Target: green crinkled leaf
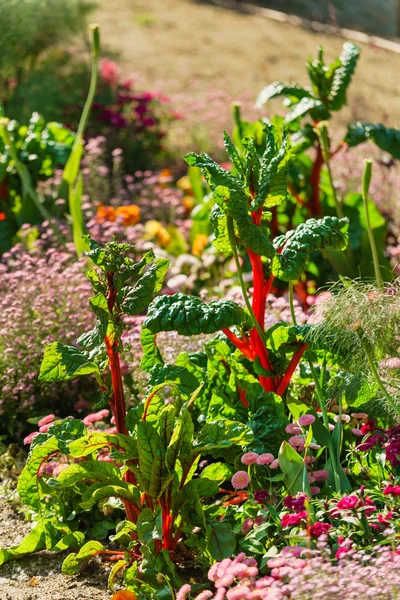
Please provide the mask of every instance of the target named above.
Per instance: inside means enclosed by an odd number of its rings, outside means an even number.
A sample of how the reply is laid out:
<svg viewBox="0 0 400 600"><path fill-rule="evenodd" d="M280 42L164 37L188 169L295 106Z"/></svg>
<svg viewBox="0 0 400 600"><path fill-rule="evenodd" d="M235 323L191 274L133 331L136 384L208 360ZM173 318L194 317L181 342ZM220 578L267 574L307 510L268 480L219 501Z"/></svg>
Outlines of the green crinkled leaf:
<svg viewBox="0 0 400 600"><path fill-rule="evenodd" d="M85 534L82 532L76 531L78 532L72 532L68 533L54 546L52 548L53 551L64 551L71 548L80 548L85 540Z"/></svg>
<svg viewBox="0 0 400 600"><path fill-rule="evenodd" d="M53 422L50 426L46 433L41 433L35 437L31 444L30 448L31 452L35 446L42 443L51 437L56 437L58 441L58 445L61 453L65 454L69 454L69 443L84 436L86 432L86 428L84 424L81 420L70 417L65 419Z"/></svg>
<svg viewBox="0 0 400 600"><path fill-rule="evenodd" d="M6 549L0 549L0 566L10 561L18 559L31 554L35 552L46 548L46 533L44 524L40 521L22 540L19 545Z"/></svg>
<svg viewBox="0 0 400 600"><path fill-rule="evenodd" d="M278 150L278 142L272 125L266 125L266 132L267 141L266 148L261 160L261 166L259 176L258 191L255 198L251 203L251 210L255 211L265 205L269 207L280 204L286 199L287 191L287 184L286 180L288 163L291 157L290 139L286 131L283 131L281 147Z"/></svg>
<svg viewBox="0 0 400 600"><path fill-rule="evenodd" d="M218 419L205 424L200 431L197 438L193 442L193 447L196 452L209 452L218 449L227 448L233 445L245 445L251 443L254 437L250 428L246 425L236 421Z"/></svg>
<svg viewBox="0 0 400 600"><path fill-rule="evenodd" d="M269 238L263 230L254 223L249 213L248 202L246 198L244 199L233 190L219 185L214 192L214 197L217 203L225 214L229 215L234 221L240 241L245 247L249 248L261 256L272 257L275 253L275 249Z"/></svg>
<svg viewBox="0 0 400 600"><path fill-rule="evenodd" d="M141 489L153 498L157 498L162 488L163 480L167 475L165 463L165 453L166 449L161 443L161 439L155 427L150 423L146 421L139 421L137 428L139 466Z"/></svg>
<svg viewBox="0 0 400 600"><path fill-rule="evenodd" d="M282 82L275 82L262 89L257 98L257 105L262 106L272 99L280 96L284 96L298 100L311 97L311 92L295 82L290 82L286 83Z"/></svg>
<svg viewBox="0 0 400 600"><path fill-rule="evenodd" d="M400 129L396 128L388 128L381 124L374 124L357 122L357 123L349 125L346 137L344 141L351 147L356 146L368 140L370 140L376 144L380 149L392 155L395 159L400 159Z"/></svg>
<svg viewBox="0 0 400 600"><path fill-rule="evenodd" d="M81 481L106 482L112 480L118 481L118 480L122 479L121 470L112 463L101 461L102 462L92 461L85 461L71 464L58 475L57 480L58 487L70 487Z"/></svg>
<svg viewBox="0 0 400 600"><path fill-rule="evenodd" d="M170 473L174 471L176 462L179 457L186 452L186 456L190 457L194 432L194 425L186 403L183 407L174 427L173 432L168 445L166 453L166 462L167 468Z"/></svg>
<svg viewBox="0 0 400 600"><path fill-rule="evenodd" d="M216 481L213 480L206 477L201 478L193 479L185 484L182 490L183 497L191 496L194 490L200 499L205 498L211 497L217 494L219 490L219 486Z"/></svg>
<svg viewBox="0 0 400 600"><path fill-rule="evenodd" d="M169 260L165 259L156 259L146 272L137 282L134 286L127 286L121 289L119 293L119 300L121 305L121 309L129 316L137 316L144 312L155 294L161 289L165 275L169 267Z"/></svg>
<svg viewBox="0 0 400 600"><path fill-rule="evenodd" d="M212 480L216 482L220 485L224 482L230 480L233 474L233 469L227 463L218 462L208 465L201 473L201 478L207 478Z"/></svg>
<svg viewBox="0 0 400 600"><path fill-rule="evenodd" d="M338 110L346 104L346 92L357 64L360 54L360 48L351 42L344 43L342 52L340 56L340 61L341 65L335 69L331 86L331 91L329 101L329 108L332 110Z"/></svg>
<svg viewBox="0 0 400 600"><path fill-rule="evenodd" d="M285 413L284 405L281 397L271 392L264 394L263 399L251 404L254 412L248 424L254 435L254 441L251 445L251 449L260 453L270 452L276 455L277 449L286 437L285 428L288 423L288 419Z"/></svg>
<svg viewBox="0 0 400 600"><path fill-rule="evenodd" d="M156 539L160 539L156 528L156 524L154 512L150 508L146 508L142 510L138 518L137 525L137 531L139 539L143 544L148 544L151 540Z"/></svg>
<svg viewBox="0 0 400 600"><path fill-rule="evenodd" d="M137 506L140 506L140 493L137 487L127 482L121 480L118 484L112 484L99 487L92 491L89 498L89 493L86 492L82 497L82 501L80 503L81 508L85 510L89 510L97 503L109 498L118 498L122 500L126 500Z"/></svg>
<svg viewBox="0 0 400 600"><path fill-rule="evenodd" d="M247 322L248 318L244 310L238 305L230 301L215 301L207 304L197 297L180 294L176 294L169 296L162 296L155 298L149 307L148 313L144 326L152 332L157 333L161 331L175 331L181 335L198 335L202 333L213 333L222 329Z"/></svg>
<svg viewBox="0 0 400 600"><path fill-rule="evenodd" d="M101 551L104 550L104 546L100 542L94 541L88 542L80 549L78 553L72 553L67 556L63 563L62 568L62 573L66 575L77 575L86 565L90 560L90 559Z"/></svg>
<svg viewBox="0 0 400 600"><path fill-rule="evenodd" d="M283 281L298 280L305 269L309 260L311 252L320 249L327 247L342 250L346 248L348 240L347 232L348 228L348 220L329 216L318 220L314 219L310 219L305 222L300 224L295 230L290 231L284 236L280 236L273 241L276 249L284 248L280 254L276 254L272 261L272 271L275 276Z"/></svg>
<svg viewBox="0 0 400 600"><path fill-rule="evenodd" d="M298 118L306 115L315 110L321 111L325 115L326 111L322 102L316 98L308 97L304 97L299 101L287 115L285 118L285 123L290 123ZM327 118L326 115L322 118Z"/></svg>
<svg viewBox="0 0 400 600"><path fill-rule="evenodd" d="M108 447L117 450L125 454L125 459L132 459L137 458L137 445L136 440L128 436L121 434L109 434L101 432L93 432L70 443L69 450L72 456L78 458L87 456L91 454L96 454L101 448Z"/></svg>
<svg viewBox="0 0 400 600"><path fill-rule="evenodd" d="M231 161L239 176L244 176L244 170L241 158L240 157L238 151L228 134L224 130L224 145L227 153Z"/></svg>
<svg viewBox="0 0 400 600"><path fill-rule="evenodd" d="M36 512L40 514L41 494L42 481L38 473L41 467L51 455L59 451L59 447L58 440L52 436L42 444L35 446L28 456L26 464L19 478L17 487L20 498L27 506Z"/></svg>
<svg viewBox="0 0 400 600"><path fill-rule="evenodd" d="M152 368L156 365L163 365L164 362L159 349L157 345L156 335L144 326L141 331L140 339L143 350L143 354L141 362L141 367L145 372L150 372Z"/></svg>
<svg viewBox="0 0 400 600"><path fill-rule="evenodd" d="M215 522L211 521L207 526L206 530L207 544L208 549L213 558L217 561L221 561L225 558L229 558L233 554L236 544L234 534L230 525L219 522Z"/></svg>
<svg viewBox="0 0 400 600"><path fill-rule="evenodd" d="M78 376L83 375L94 374L100 376L99 366L95 362L88 360L88 354L72 346L67 346L57 342L53 342L45 347L44 357L41 365L38 379L42 381L65 381L70 380Z"/></svg>
<svg viewBox="0 0 400 600"><path fill-rule="evenodd" d="M232 252L230 244L227 226L227 220L226 216L218 204L214 204L211 210L209 218L212 227L214 238L212 241L213 244L218 251L224 254L228 255Z"/></svg>
<svg viewBox="0 0 400 600"><path fill-rule="evenodd" d="M152 369L149 381L149 386L158 390L160 385L168 385L175 386L181 394L188 396L194 392L198 387L200 382L196 378L189 370L184 367L172 365L160 366L162 365L157 365Z"/></svg>
<svg viewBox="0 0 400 600"><path fill-rule="evenodd" d="M189 153L183 158L189 165L199 167L202 171L212 190L214 190L219 186L224 186L235 192L243 201L247 201L247 197L241 182L238 178L222 167L209 156L204 153L200 155L196 155L195 153Z"/></svg>

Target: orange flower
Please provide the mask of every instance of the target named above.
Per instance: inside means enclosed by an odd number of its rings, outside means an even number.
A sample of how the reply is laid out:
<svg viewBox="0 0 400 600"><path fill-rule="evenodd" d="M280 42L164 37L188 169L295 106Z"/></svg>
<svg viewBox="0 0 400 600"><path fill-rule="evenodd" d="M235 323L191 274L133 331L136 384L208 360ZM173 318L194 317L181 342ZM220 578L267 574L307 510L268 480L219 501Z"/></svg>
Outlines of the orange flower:
<svg viewBox="0 0 400 600"><path fill-rule="evenodd" d="M6 213L2 212L0 212L0 221L4 221L6 218Z"/></svg>
<svg viewBox="0 0 400 600"><path fill-rule="evenodd" d="M208 235L206 234L197 234L193 242L192 247L192 254L195 256L199 257L201 256L204 249L207 246L208 242Z"/></svg>
<svg viewBox="0 0 400 600"><path fill-rule="evenodd" d="M105 221L115 221L116 217L116 212L114 208L110 206L100 205L98 208L96 216L96 220L101 223Z"/></svg>
<svg viewBox="0 0 400 600"><path fill-rule="evenodd" d="M135 594L129 591L126 590L122 590L118 592L110 599L113 600L137 600L137 598Z"/></svg>
<svg viewBox="0 0 400 600"><path fill-rule="evenodd" d="M115 211L115 216L123 218L123 225L126 226L133 225L139 222L140 218L140 206L133 204L132 205L122 206L118 207Z"/></svg>
<svg viewBox="0 0 400 600"><path fill-rule="evenodd" d="M187 194L193 194L192 186L189 177L186 175L182 177L176 182L177 187L183 191Z"/></svg>

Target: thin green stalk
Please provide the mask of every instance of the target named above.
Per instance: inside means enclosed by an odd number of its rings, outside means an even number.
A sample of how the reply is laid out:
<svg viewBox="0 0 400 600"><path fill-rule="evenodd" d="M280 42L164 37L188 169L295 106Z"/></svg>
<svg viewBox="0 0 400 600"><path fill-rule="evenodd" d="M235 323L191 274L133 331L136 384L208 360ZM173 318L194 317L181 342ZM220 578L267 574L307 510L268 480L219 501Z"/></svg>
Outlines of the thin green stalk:
<svg viewBox="0 0 400 600"><path fill-rule="evenodd" d="M324 160L327 169L329 182L330 184L337 214L340 219L344 217L342 206L337 196L336 189L334 185L332 173L330 163L330 147L328 129L326 122L320 122L317 127L317 133L319 137L320 142Z"/></svg>
<svg viewBox="0 0 400 600"><path fill-rule="evenodd" d="M8 149L11 157L14 162L14 165L21 180L23 189L33 202L44 219L47 220L58 240L63 244L66 243L56 226L53 224L51 215L43 205L40 200L32 184L30 174L26 166L20 161L15 147L7 128L9 120L10 119L2 118L0 120L0 134L3 139L5 145Z"/></svg>
<svg viewBox="0 0 400 600"><path fill-rule="evenodd" d="M379 389L392 409L398 415L400 415L400 409L395 403L390 395L386 389L380 377L373 358L372 354L367 345L360 336L360 342L366 357L372 375Z"/></svg>
<svg viewBox="0 0 400 600"><path fill-rule="evenodd" d="M95 96L97 86L98 74L98 64L100 49L99 26L96 24L90 26L92 34L91 45L91 74L90 85L87 97L82 113L73 147L63 173L62 181L59 193L60 197L68 197L69 205L69 210L72 220L73 239L78 257L87 248L82 236L85 232L85 225L81 205L81 201L83 190L83 184L82 177L79 173L83 148L83 138L90 112Z"/></svg>
<svg viewBox="0 0 400 600"><path fill-rule="evenodd" d="M329 425L329 420L321 386L316 370L311 360L308 360L309 367L315 384L315 390L318 403L321 410L324 425L328 433L329 438L328 449L331 461L335 483L336 491L340 492L341 487L338 464L340 465L339 455L336 454L330 434ZM292 320L294 325L297 326L297 321L294 308L293 281L289 281L289 303Z"/></svg>
<svg viewBox="0 0 400 600"><path fill-rule="evenodd" d="M314 366L310 360L308 362L311 372L313 378L315 383L315 387L317 399L322 413L324 425L329 430L329 421L324 400L322 391L317 373ZM292 320L294 325L297 326L297 322L294 307L293 281L289 281L289 301L290 309Z"/></svg>
<svg viewBox="0 0 400 600"><path fill-rule="evenodd" d="M265 340L265 335L262 330L253 311L250 301L248 297L247 292L243 278L242 272L237 249L233 219L229 216L227 216L227 225L229 240L236 267L240 285L245 302L250 315L253 321L255 327L262 340Z"/></svg>
<svg viewBox="0 0 400 600"><path fill-rule="evenodd" d="M373 160L365 160L364 162L365 166L363 175L362 186L362 195L364 204L366 221L368 234L373 260L376 283L381 290L384 287L382 275L381 274L378 256L377 249L370 221L368 202L368 197L371 178Z"/></svg>

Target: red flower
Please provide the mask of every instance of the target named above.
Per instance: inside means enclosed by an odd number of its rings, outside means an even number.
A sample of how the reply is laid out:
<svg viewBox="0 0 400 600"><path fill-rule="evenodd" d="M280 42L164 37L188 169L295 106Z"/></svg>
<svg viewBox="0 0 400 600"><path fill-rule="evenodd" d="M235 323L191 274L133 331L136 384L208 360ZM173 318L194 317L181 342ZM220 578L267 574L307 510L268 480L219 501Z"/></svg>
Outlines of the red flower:
<svg viewBox="0 0 400 600"><path fill-rule="evenodd" d="M326 533L332 528L332 525L329 523L316 522L315 524L311 526L309 530L311 537L313 537L317 538Z"/></svg>
<svg viewBox="0 0 400 600"><path fill-rule="evenodd" d="M392 486L393 485L389 485L383 490L383 494L388 495L400 496L400 485Z"/></svg>
<svg viewBox="0 0 400 600"><path fill-rule="evenodd" d="M307 518L307 514L305 510L296 514L290 514L284 515L282 519L281 520L281 524L283 527L287 527L293 525L297 525Z"/></svg>

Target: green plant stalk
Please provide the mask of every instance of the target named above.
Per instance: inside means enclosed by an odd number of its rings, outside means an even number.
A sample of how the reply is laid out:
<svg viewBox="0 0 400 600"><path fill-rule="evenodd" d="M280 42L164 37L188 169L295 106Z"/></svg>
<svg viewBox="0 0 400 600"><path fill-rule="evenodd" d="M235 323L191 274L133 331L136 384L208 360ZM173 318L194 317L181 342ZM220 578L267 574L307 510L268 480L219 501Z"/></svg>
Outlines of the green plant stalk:
<svg viewBox="0 0 400 600"><path fill-rule="evenodd" d="M314 366L310 360L308 360L309 367L315 384L315 390L318 403L321 410L324 425L329 435L329 440L328 449L331 461L334 477L336 492L341 492L341 486L339 473L337 463L339 459L336 454L332 442L329 431L329 421L327 412L319 379ZM297 326L297 321L294 308L293 281L289 281L289 302L291 315L294 326Z"/></svg>
<svg viewBox="0 0 400 600"><path fill-rule="evenodd" d="M41 202L34 189L29 172L24 164L19 160L17 152L12 140L7 129L8 119L4 118L0 120L0 133L6 146L8 148L18 174L21 180L23 188L27 194L31 199L44 219L47 220L59 242L63 243L64 245L65 241L62 236L57 227L53 224L51 215L43 205Z"/></svg>
<svg viewBox="0 0 400 600"><path fill-rule="evenodd" d="M341 204L337 196L336 189L334 185L330 162L330 148L328 128L326 122L320 122L316 129L320 142L322 152L325 164L327 169L329 182L331 188L337 215L339 219L344 217L343 209Z"/></svg>
<svg viewBox="0 0 400 600"><path fill-rule="evenodd" d="M364 204L366 221L369 240L373 259L376 283L379 288L383 290L383 279L381 274L377 250L374 236L370 221L368 205L368 197L371 178L373 160L365 160L364 162L365 166L363 174L362 185L362 196Z"/></svg>
<svg viewBox="0 0 400 600"><path fill-rule="evenodd" d="M79 175L80 165L83 148L83 138L92 105L94 100L97 87L98 75L98 64L100 47L99 30L99 25L91 25L90 28L92 33L91 46L91 74L90 85L87 98L82 113L73 147L63 173L63 180L61 186L61 190L66 187L68 191L69 211L71 215L72 221L73 238L77 255L80 256L87 248L82 236L86 232L81 204L81 200L83 188L82 179ZM63 191L60 191L60 196L64 196Z"/></svg>
<svg viewBox="0 0 400 600"><path fill-rule="evenodd" d="M362 339L360 335L359 336L360 342L366 357L372 375L379 389L388 403L392 410L398 415L400 415L400 409L395 403L390 395L386 389L380 377L373 358L372 354L369 349L366 343Z"/></svg>
<svg viewBox="0 0 400 600"><path fill-rule="evenodd" d="M227 219L227 225L229 240L237 271L239 281L242 292L247 308L252 319L255 327L260 337L264 342L265 336L258 322L251 305L244 282L240 263L237 248L233 220L228 214Z"/></svg>

